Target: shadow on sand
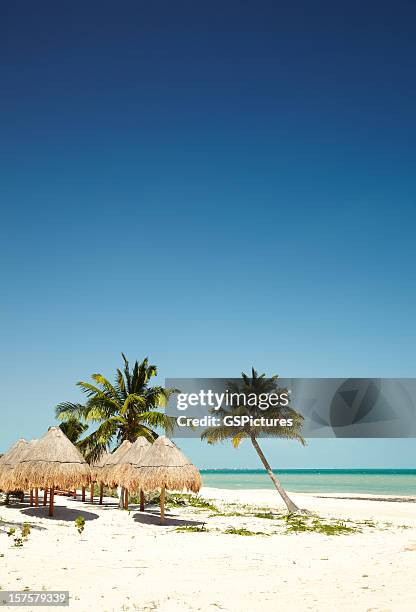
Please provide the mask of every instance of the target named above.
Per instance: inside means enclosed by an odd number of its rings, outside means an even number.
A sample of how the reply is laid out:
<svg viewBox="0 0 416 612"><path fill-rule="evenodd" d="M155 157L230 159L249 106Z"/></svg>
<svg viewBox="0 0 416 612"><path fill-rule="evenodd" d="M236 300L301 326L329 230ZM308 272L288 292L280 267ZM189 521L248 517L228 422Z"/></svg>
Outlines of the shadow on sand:
<svg viewBox="0 0 416 612"><path fill-rule="evenodd" d="M4 504L4 507L7 508L18 510L20 510L31 507L29 501L23 500L25 501L20 502L16 501L11 502L8 504Z"/></svg>
<svg viewBox="0 0 416 612"><path fill-rule="evenodd" d="M44 518L50 520L74 521L81 515L87 522L99 518L97 514L79 509L74 509L63 506L55 506L54 511L54 517L48 517L48 507L44 506L40 506L38 507L30 507L21 511L21 513L27 516L32 517Z"/></svg>
<svg viewBox="0 0 416 612"><path fill-rule="evenodd" d="M157 511L146 511L148 512L134 514L133 517L134 521L143 524L152 525L156 525L161 527L174 526L195 526L202 525L204 521L199 521L180 519L171 515L167 513L165 515L165 521L163 525L160 524L160 513Z"/></svg>
<svg viewBox="0 0 416 612"><path fill-rule="evenodd" d="M80 500L77 500L81 503L86 507L91 508L96 508L102 510L113 510L119 508L119 505L117 501L117 503L113 503L109 502L110 503L104 503L100 505L98 502L91 504L91 502L80 502Z"/></svg>

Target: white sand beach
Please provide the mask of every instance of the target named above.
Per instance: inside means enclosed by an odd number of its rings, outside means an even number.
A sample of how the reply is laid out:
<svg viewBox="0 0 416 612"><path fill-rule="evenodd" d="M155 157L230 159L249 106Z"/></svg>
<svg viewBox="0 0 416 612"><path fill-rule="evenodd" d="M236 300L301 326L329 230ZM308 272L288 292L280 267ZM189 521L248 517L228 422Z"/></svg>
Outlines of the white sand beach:
<svg viewBox="0 0 416 612"><path fill-rule="evenodd" d="M70 590L70 610L88 611L93 609L103 611L133 610L170 612L223 610L232 612L289 610L294 611L414 611L416 603L416 499L392 497L388 502L386 496L291 494L298 504L320 515L352 521L360 531L334 536L321 533L286 533L286 523L281 518L271 519L254 517L270 509L283 511L278 495L273 490L225 490L204 488L200 495L211 500L220 512L191 507L169 508L165 526L158 525L158 507L151 507L141 514L134 505L129 512L117 510L115 498L105 498L105 505L90 504L64 497L56 497L56 516L49 519L45 508L32 508L25 504L0 507L0 586L2 590ZM25 521L30 523L31 533L21 548L13 546L13 538L5 534L9 528ZM177 527L204 524L207 532L178 532ZM87 520L82 537L77 533L74 521L80 514ZM224 533L228 528L245 529L258 535L243 535Z"/></svg>

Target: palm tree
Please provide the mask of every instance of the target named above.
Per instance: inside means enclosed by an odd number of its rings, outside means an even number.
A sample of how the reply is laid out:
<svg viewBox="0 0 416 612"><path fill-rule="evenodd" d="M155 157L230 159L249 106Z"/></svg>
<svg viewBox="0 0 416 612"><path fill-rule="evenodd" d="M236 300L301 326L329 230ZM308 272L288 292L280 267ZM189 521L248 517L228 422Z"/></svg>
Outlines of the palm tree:
<svg viewBox="0 0 416 612"><path fill-rule="evenodd" d="M227 386L228 392L238 394L236 405L228 406L212 412L220 419L220 425L208 428L204 431L201 438L206 440L210 445L231 438L233 446L237 448L243 439L249 438L274 485L285 503L289 513L302 512L298 507L289 497L271 468L258 442L257 437L275 437L298 440L301 444L306 445L301 433L303 417L289 406L269 406L264 410L256 406L247 405L239 402L253 394L258 397L262 394L268 395L272 393L280 394L288 393L287 389L278 386L278 375L267 379L264 373L259 375L253 367L251 378L242 372L242 386L231 382ZM229 425L224 422L225 417L233 417L235 416L249 416L254 418L263 417L267 419L292 419L293 424L291 427L278 425L253 425L249 423L245 425Z"/></svg>
<svg viewBox="0 0 416 612"><path fill-rule="evenodd" d="M148 386L151 379L157 375L157 367L149 363L146 357L140 364L137 360L131 370L126 356L122 354L124 365L123 371L117 369L114 385L101 374L92 374L94 384L82 381L76 383L86 395L88 400L84 403L61 402L56 408L57 419L64 421L66 428L75 419L87 427L95 424L97 428L76 444L89 462L94 462L115 443L118 447L125 439L133 443L140 435L152 442L158 437L157 428L162 429L168 433L172 432L176 420L159 411L159 407L164 407L171 394L177 390L164 388L160 386Z"/></svg>

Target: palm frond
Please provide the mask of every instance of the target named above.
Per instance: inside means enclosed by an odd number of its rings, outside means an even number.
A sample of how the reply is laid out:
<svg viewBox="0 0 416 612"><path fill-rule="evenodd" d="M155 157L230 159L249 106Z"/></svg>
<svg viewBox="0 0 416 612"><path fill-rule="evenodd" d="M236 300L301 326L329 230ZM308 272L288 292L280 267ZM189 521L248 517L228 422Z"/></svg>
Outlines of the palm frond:
<svg viewBox="0 0 416 612"><path fill-rule="evenodd" d="M109 415L118 413L121 409L121 405L116 401L101 392L97 394L89 399L86 404L90 408L98 408L106 412Z"/></svg>
<svg viewBox="0 0 416 612"><path fill-rule="evenodd" d="M124 400L127 396L125 381L123 375L123 374L120 369L117 369L116 377L116 381L115 385L119 396Z"/></svg>
<svg viewBox="0 0 416 612"><path fill-rule="evenodd" d="M55 412L57 419L64 421L72 418L82 419L85 418L86 410L86 406L78 403L62 402L55 407Z"/></svg>
<svg viewBox="0 0 416 612"><path fill-rule="evenodd" d="M92 378L98 383L102 385L106 390L109 395L116 401L119 401L118 393L114 387L103 375L99 374L92 374Z"/></svg>
<svg viewBox="0 0 416 612"><path fill-rule="evenodd" d="M238 447L242 440L248 437L250 437L249 436L248 432L244 431L240 431L232 437L232 444L234 448L238 448Z"/></svg>
<svg viewBox="0 0 416 612"><path fill-rule="evenodd" d="M103 394L103 392L101 389L94 385L85 381L80 381L75 384L82 389L82 391L89 397L93 396L96 394Z"/></svg>
<svg viewBox="0 0 416 612"><path fill-rule="evenodd" d="M120 410L120 414L124 416L129 409L130 406L145 408L146 406L146 402L144 398L137 394L129 394L126 399Z"/></svg>
<svg viewBox="0 0 416 612"><path fill-rule="evenodd" d="M233 427L223 426L222 425L208 428L202 433L201 438L206 440L210 444L214 444L218 442L222 442L231 438L235 436L240 433L241 429L237 427Z"/></svg>
<svg viewBox="0 0 416 612"><path fill-rule="evenodd" d="M164 413L153 410L146 412L142 412L139 417L139 422L144 423L150 427L155 427L162 428L168 433L172 433L176 422L176 418L169 416Z"/></svg>
<svg viewBox="0 0 416 612"><path fill-rule="evenodd" d="M132 389L131 386L131 376L129 368L129 363L124 353L122 353L122 357L124 361L124 372L126 384L126 393L130 393Z"/></svg>
<svg viewBox="0 0 416 612"><path fill-rule="evenodd" d="M82 440L78 445L80 450L89 462L94 461L105 451L109 450L111 444L117 434L117 432L122 422L119 417L112 417L105 421L93 432Z"/></svg>

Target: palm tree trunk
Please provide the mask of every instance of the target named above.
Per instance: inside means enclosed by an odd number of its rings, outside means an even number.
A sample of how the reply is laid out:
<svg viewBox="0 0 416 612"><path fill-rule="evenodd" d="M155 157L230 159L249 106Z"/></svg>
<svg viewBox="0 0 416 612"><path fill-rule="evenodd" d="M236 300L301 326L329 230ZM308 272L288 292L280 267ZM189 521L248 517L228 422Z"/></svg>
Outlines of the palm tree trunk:
<svg viewBox="0 0 416 612"><path fill-rule="evenodd" d="M254 435L251 439L253 445L265 468L274 485L285 503L289 513L295 513L301 511L298 507L289 497L282 486L280 482L273 472Z"/></svg>

